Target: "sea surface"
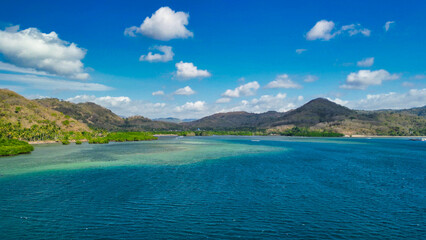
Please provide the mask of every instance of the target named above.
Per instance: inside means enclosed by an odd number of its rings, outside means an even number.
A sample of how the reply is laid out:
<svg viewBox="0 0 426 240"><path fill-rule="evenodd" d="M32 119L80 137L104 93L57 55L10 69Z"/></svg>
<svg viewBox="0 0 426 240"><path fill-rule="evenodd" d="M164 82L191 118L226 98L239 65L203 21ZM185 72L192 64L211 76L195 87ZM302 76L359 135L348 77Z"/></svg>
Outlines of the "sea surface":
<svg viewBox="0 0 426 240"><path fill-rule="evenodd" d="M257 137L190 137L180 138L168 137L157 141L116 143L104 145L38 145L32 154L0 158L0 239L283 239L426 239L426 142L415 142L404 138L380 139Z"/></svg>

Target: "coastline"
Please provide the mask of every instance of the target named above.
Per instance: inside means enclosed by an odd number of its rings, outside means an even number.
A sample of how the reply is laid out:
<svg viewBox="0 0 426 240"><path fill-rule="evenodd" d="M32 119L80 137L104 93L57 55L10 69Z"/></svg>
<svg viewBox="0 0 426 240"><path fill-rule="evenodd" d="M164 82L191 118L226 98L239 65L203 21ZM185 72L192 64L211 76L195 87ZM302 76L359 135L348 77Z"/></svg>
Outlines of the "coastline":
<svg viewBox="0 0 426 240"><path fill-rule="evenodd" d="M50 144L61 143L61 141L57 140L59 141L51 140L45 140L43 141L28 141L29 144L33 145L46 144ZM78 141L84 142L88 142L88 140L84 139ZM75 140L69 140L70 143L74 143L77 141Z"/></svg>
<svg viewBox="0 0 426 240"><path fill-rule="evenodd" d="M388 136L368 135L355 135L349 136L351 135L346 135L340 138L425 138L426 136ZM60 141L50 140L46 140L44 141L29 141L28 143L32 145L49 144L59 144L62 142ZM180 135L174 134L155 134L154 137L177 137ZM252 136L247 136L250 137L263 137L263 135L254 135ZM88 140L82 138L81 142L88 142ZM75 140L69 140L70 143L74 143L77 141ZM277 137L284 137L282 136L274 135ZM293 136L285 136L290 138ZM236 136L234 135L226 135L229 136Z"/></svg>

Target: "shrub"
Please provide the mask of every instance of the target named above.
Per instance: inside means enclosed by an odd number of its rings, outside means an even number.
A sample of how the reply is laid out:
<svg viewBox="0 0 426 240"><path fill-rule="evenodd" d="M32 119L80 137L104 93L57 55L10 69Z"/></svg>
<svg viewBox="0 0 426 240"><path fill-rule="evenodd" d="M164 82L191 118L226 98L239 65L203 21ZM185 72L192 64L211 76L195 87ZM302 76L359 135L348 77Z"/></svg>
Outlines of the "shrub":
<svg viewBox="0 0 426 240"><path fill-rule="evenodd" d="M25 153L29 153L34 150L34 147L26 142L14 139L0 139L0 156L9 156L21 154Z"/></svg>

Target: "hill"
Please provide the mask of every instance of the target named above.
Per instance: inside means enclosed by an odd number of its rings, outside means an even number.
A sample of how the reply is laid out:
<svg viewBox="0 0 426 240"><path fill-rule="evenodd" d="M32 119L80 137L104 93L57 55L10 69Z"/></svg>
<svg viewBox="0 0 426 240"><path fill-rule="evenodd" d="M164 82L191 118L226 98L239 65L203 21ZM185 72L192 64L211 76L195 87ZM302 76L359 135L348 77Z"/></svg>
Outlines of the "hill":
<svg viewBox="0 0 426 240"><path fill-rule="evenodd" d="M264 126L269 122L275 121L284 114L273 111L257 114L240 111L240 112L217 113L192 122L184 123L182 124L185 126L192 129L201 128L199 129L216 130L234 130L232 129L246 130L255 129Z"/></svg>
<svg viewBox="0 0 426 240"><path fill-rule="evenodd" d="M40 104L44 106L55 110L79 120L80 121L95 129L102 129L110 131L141 131L164 130L173 130L182 129L182 126L178 125L178 124L152 120L141 116L136 116L127 118L123 118L117 115L110 110L101 106L91 102L79 103L78 104L54 98L35 99Z"/></svg>
<svg viewBox="0 0 426 240"><path fill-rule="evenodd" d="M385 112L396 113L409 114L417 116L424 117L426 118L426 105L422 107L420 107L407 109L397 110L381 110Z"/></svg>
<svg viewBox="0 0 426 240"><path fill-rule="evenodd" d="M68 132L72 131L77 132L86 132L91 131L87 125L69 116L57 111L44 106L35 101L29 100L22 96L12 91L5 89L0 89L0 123L1 127L0 132L3 136L7 136L11 134L19 135L18 138L24 138L28 135L30 131L43 135L59 134L59 132Z"/></svg>
<svg viewBox="0 0 426 240"><path fill-rule="evenodd" d="M57 134L65 132L84 132L91 131L90 128L95 129L113 131L169 131L173 130L182 131L190 130L239 131L265 131L271 133L279 133L295 127L316 131L338 132L349 135L359 134L366 135L426 135L426 128L425 107L402 110L356 111L322 98L315 99L296 109L284 113L272 111L261 113L236 112L218 113L190 122L174 123L180 119L168 118L157 121L141 116L136 116L125 118L118 116L110 110L94 103L73 103L53 98L29 100L14 92L7 90L0 90L0 119L1 126L0 131L3 135L11 132L18 134L20 139L28 139L34 135L57 139Z"/></svg>
<svg viewBox="0 0 426 240"><path fill-rule="evenodd" d="M238 112L220 113L205 117L199 120L184 124L187 127L191 129L222 130L232 130L230 129L242 130L263 129L269 132L280 132L290 128L297 127L308 128L312 130L324 130L341 133L349 135L359 134L368 135L426 135L426 119L401 110L398 112L374 111L356 111L322 98L317 98L296 109L284 113L274 112L268 112L259 114L243 112Z"/></svg>
<svg viewBox="0 0 426 240"><path fill-rule="evenodd" d="M54 98L46 98L42 99L36 99L35 101L44 106L70 116L84 123L93 128L100 129L114 130L119 126L124 124L124 120L120 117L115 114L110 110L91 102L74 104L70 102L61 100Z"/></svg>

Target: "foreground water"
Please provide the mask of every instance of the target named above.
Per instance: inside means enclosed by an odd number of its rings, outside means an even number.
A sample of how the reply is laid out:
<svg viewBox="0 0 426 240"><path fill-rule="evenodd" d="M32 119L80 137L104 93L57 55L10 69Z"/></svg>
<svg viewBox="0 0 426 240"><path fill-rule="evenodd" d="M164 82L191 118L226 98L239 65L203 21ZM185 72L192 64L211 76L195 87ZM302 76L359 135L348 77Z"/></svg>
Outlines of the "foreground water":
<svg viewBox="0 0 426 240"><path fill-rule="evenodd" d="M195 137L191 138L168 138L150 142L115 143L106 145L38 145L32 154L13 157L0 158L0 239L235 239L272 239L283 238L306 239L426 239L426 171L426 144L405 139L336 139L265 137Z"/></svg>

